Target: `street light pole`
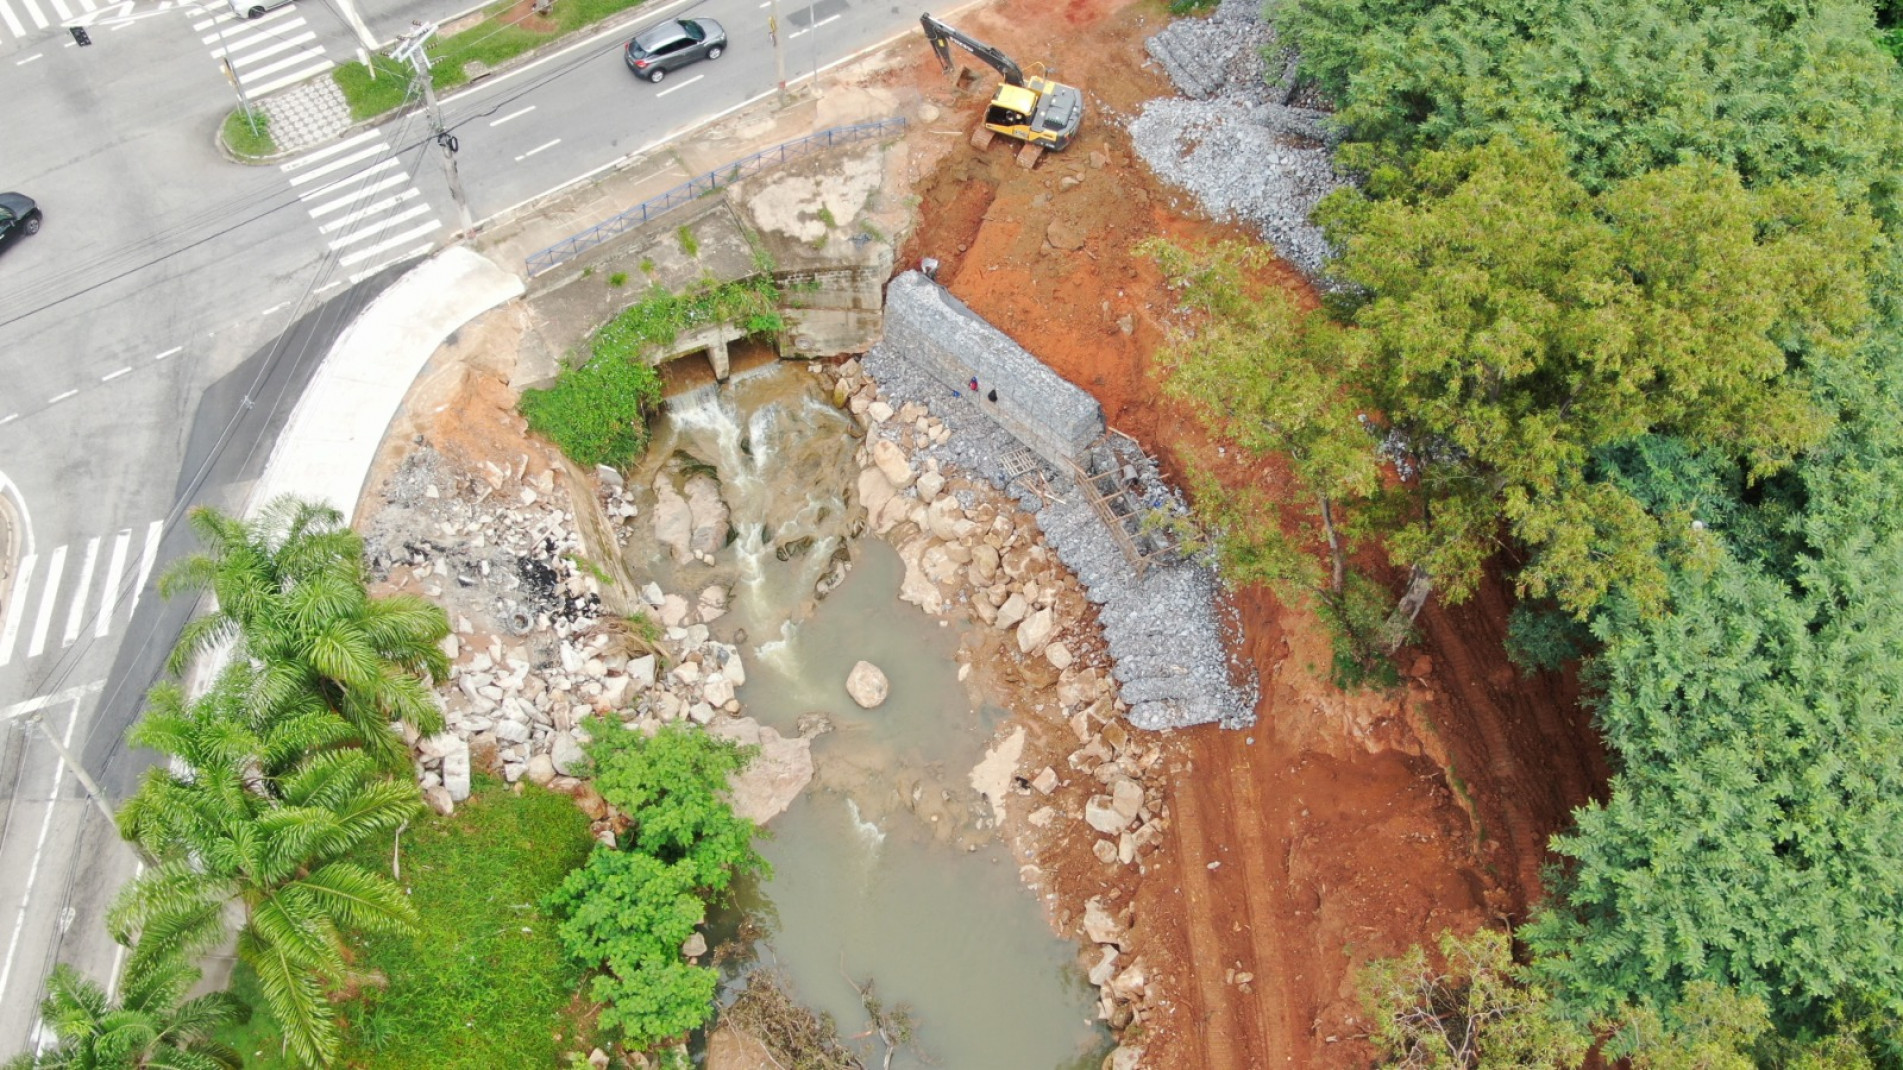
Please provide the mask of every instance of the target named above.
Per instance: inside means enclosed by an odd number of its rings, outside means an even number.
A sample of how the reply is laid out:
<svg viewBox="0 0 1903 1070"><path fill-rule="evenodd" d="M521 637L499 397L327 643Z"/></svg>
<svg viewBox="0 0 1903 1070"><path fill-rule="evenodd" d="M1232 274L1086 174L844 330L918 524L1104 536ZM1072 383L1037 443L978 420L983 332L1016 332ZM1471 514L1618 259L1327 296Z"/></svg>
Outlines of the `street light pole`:
<svg viewBox="0 0 1903 1070"><path fill-rule="evenodd" d="M46 739L55 749L64 764L70 767L94 804L105 817L110 827L117 828L116 817L99 787L76 757L46 723L43 714L35 713L28 718L38 726Z"/></svg>

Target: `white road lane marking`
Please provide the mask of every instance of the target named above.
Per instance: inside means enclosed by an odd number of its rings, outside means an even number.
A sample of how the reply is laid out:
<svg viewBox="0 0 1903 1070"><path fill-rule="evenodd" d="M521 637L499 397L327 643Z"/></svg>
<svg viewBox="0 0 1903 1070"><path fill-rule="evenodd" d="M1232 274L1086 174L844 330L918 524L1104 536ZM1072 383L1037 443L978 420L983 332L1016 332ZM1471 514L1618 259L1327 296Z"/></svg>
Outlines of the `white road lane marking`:
<svg viewBox="0 0 1903 1070"><path fill-rule="evenodd" d="M155 520L150 523L143 548L139 570L128 612L129 617L136 609L140 596L154 566L162 532L162 521Z"/></svg>
<svg viewBox="0 0 1903 1070"><path fill-rule="evenodd" d="M432 210L428 204L420 204L407 210L388 217L367 228L330 242L329 247L334 250L340 250L366 240L384 235L394 226L430 213ZM345 260L346 267L351 261Z"/></svg>
<svg viewBox="0 0 1903 1070"><path fill-rule="evenodd" d="M309 200L330 194L342 189L352 183L373 174L399 166L399 161L393 157L355 173L300 195L300 200Z"/></svg>
<svg viewBox="0 0 1903 1070"><path fill-rule="evenodd" d="M20 414L16 412L0 419L0 426L4 425L18 419Z"/></svg>
<svg viewBox="0 0 1903 1070"><path fill-rule="evenodd" d="M49 557L46 579L42 589L40 604L27 650L27 657L36 657L43 653L55 605L59 596L59 587L63 574L67 547L62 545L53 550Z"/></svg>
<svg viewBox="0 0 1903 1070"><path fill-rule="evenodd" d="M841 16L836 14L819 21L808 27L793 32L788 35L789 39L798 37L804 34L812 31L838 20Z"/></svg>
<svg viewBox="0 0 1903 1070"><path fill-rule="evenodd" d="M161 361L182 351L183 346L176 346L155 355L152 359L155 361Z"/></svg>
<svg viewBox="0 0 1903 1070"><path fill-rule="evenodd" d="M393 196L385 198L360 210L350 213L320 227L320 233L327 234L389 209L404 201L421 196L420 190L412 186ZM394 181L401 183L403 176L397 176ZM318 214L313 212L314 217Z"/></svg>
<svg viewBox="0 0 1903 1070"><path fill-rule="evenodd" d="M412 230L388 239L365 249L340 258L340 266L349 267L370 259L374 256L442 229L443 223L433 220ZM359 281L353 275L353 281Z"/></svg>
<svg viewBox="0 0 1903 1070"><path fill-rule="evenodd" d="M490 127L495 127L533 111L536 110L536 105L529 105L494 120L489 123Z"/></svg>
<svg viewBox="0 0 1903 1070"><path fill-rule="evenodd" d="M101 598L94 632L95 638L105 638L109 633L119 594L120 577L124 568L132 532L128 527L119 531L115 538L106 573L102 578Z"/></svg>
<svg viewBox="0 0 1903 1070"><path fill-rule="evenodd" d="M27 874L25 889L4 961L0 966L0 993L4 993L13 969L24 927L32 902L32 892L50 830L61 782L65 775L66 767L63 757L56 762L48 792L46 811ZM64 734L63 745L70 747L74 729L78 719L80 702L86 693L98 690L104 681L78 689L71 689L62 696L78 690L82 693L62 701L70 701L72 708ZM18 716L16 712L24 703L9 710L6 717Z"/></svg>
<svg viewBox="0 0 1903 1070"><path fill-rule="evenodd" d="M78 586L70 603L65 629L62 639L62 647L70 647L77 640L82 625L94 569L97 559L101 538L96 536L87 542L78 577Z"/></svg>
<svg viewBox="0 0 1903 1070"><path fill-rule="evenodd" d="M527 158L553 147L561 142L561 138L556 138L515 157L515 162L521 162Z"/></svg>
<svg viewBox="0 0 1903 1070"><path fill-rule="evenodd" d="M386 151L386 146L378 143L322 165L308 172L291 176L289 182L293 187L312 180L329 173L372 158Z"/></svg>
<svg viewBox="0 0 1903 1070"><path fill-rule="evenodd" d="M296 159L280 165L281 170L288 173L298 170L344 151L380 139L380 133L374 129L306 154L301 155Z"/></svg>
<svg viewBox="0 0 1903 1070"><path fill-rule="evenodd" d="M683 89L703 79L706 75L702 74L691 78L684 82L677 83L669 88L660 91L655 94L657 98L667 95L680 89Z"/></svg>
<svg viewBox="0 0 1903 1070"><path fill-rule="evenodd" d="M14 594L6 607L4 622L0 622L0 666L5 666L10 662L14 645L24 616L24 609L38 559L38 555L30 552L21 558L13 588Z"/></svg>
<svg viewBox="0 0 1903 1070"><path fill-rule="evenodd" d="M351 208L363 203L364 199L371 195L393 187L402 186L409 182L409 176L399 173L359 187L317 207L311 208L308 213L315 219L319 219L325 215L343 208Z"/></svg>
<svg viewBox="0 0 1903 1070"><path fill-rule="evenodd" d="M101 382L109 382L117 378L127 374L132 370L130 366L128 366L102 376Z"/></svg>
<svg viewBox="0 0 1903 1070"><path fill-rule="evenodd" d="M44 53L35 53L23 59L16 61L16 66L22 66L40 59L44 57Z"/></svg>

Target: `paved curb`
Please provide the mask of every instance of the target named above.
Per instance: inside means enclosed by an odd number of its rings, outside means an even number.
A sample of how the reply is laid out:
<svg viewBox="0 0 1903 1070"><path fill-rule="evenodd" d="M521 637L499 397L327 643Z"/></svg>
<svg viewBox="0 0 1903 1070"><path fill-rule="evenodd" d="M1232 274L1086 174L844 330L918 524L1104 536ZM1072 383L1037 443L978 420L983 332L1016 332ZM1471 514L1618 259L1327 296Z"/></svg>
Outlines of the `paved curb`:
<svg viewBox="0 0 1903 1070"><path fill-rule="evenodd" d="M452 246L413 267L374 300L340 333L290 416L250 496L245 512L253 517L264 504L285 493L327 502L352 519L369 470L392 420L423 366L450 335L484 312L525 292L520 278L466 247Z"/></svg>

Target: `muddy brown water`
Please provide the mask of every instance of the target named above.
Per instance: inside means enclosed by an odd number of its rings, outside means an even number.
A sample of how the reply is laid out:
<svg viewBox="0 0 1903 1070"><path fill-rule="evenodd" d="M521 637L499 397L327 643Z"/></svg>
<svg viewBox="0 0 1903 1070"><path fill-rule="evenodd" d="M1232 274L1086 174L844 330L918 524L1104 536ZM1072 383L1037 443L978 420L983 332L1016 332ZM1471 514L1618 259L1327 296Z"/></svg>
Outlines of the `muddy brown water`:
<svg viewBox="0 0 1903 1070"><path fill-rule="evenodd" d="M792 736L802 716L821 712L834 728L813 740L816 780L758 845L774 873L742 891L738 903L763 936L728 966L730 986L756 966L771 965L788 977L795 999L830 1016L849 1040L870 1024L853 983L873 982L883 1004L910 1006L917 1040L893 1059L892 1067L991 1070L1095 1068L1109 1046L1071 943L1056 939L967 778L1004 714L957 679L961 632L897 599L904 566L884 541L852 538L859 526L850 503L858 429L820 392L821 382L804 367L780 365L747 372L726 386L674 397L659 424L648 459L628 480L652 502L652 480L716 472L737 533L711 564L674 564L652 545L646 507L626 551L630 560L649 565L664 588L690 595L712 582L733 587L732 611L712 626L717 638L740 641L749 679L738 694L747 714ZM890 680L890 697L877 710L861 710L844 691L847 673L862 658L879 666ZM855 1044L877 1066L883 1051L863 1038ZM822 579L833 588L822 600L813 595Z"/></svg>

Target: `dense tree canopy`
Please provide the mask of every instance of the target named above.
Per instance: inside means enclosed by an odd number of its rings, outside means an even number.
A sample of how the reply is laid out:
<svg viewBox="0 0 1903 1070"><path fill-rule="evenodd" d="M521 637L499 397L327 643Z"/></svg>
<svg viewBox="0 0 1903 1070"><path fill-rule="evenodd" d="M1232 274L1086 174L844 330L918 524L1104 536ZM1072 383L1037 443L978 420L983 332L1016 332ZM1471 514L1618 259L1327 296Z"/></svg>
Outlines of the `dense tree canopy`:
<svg viewBox="0 0 1903 1070"><path fill-rule="evenodd" d="M1303 64L1341 104L1339 120L1371 150L1361 160L1395 160L1418 148L1475 146L1529 122L1558 132L1579 182L1596 191L1614 181L1700 158L1734 170L1748 185L1801 176L1821 177L1848 199L1870 197L1886 216L1893 213L1903 159L1903 99L1892 58L1876 45L1870 5L1849 0L1303 0L1278 6L1283 36L1301 51Z"/></svg>

